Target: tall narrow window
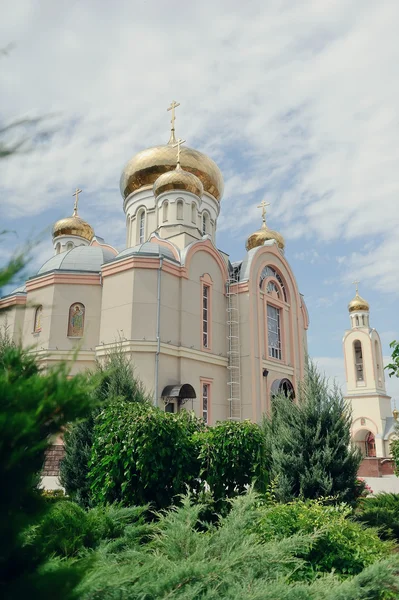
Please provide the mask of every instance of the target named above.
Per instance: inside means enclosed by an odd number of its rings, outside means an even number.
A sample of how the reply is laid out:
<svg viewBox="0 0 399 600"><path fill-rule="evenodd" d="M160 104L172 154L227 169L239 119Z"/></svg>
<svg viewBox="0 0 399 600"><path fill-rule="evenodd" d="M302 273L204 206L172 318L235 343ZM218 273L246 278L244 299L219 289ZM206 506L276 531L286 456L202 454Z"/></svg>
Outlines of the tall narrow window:
<svg viewBox="0 0 399 600"><path fill-rule="evenodd" d="M183 219L183 202L182 200L178 200L176 206L176 211L178 221Z"/></svg>
<svg viewBox="0 0 399 600"><path fill-rule="evenodd" d="M59 254L61 249L61 245L59 241L56 245L56 254Z"/></svg>
<svg viewBox="0 0 399 600"><path fill-rule="evenodd" d="M268 304L267 307L267 314L268 336L268 353L269 357L281 360L282 356L281 345L281 338L280 315L280 309L277 308Z"/></svg>
<svg viewBox="0 0 399 600"><path fill-rule="evenodd" d="M163 204L163 222L169 221L168 220L168 208L169 204L168 201L165 201Z"/></svg>
<svg viewBox="0 0 399 600"><path fill-rule="evenodd" d="M363 365L362 346L360 341L356 340L354 343L355 366L355 368L356 380L359 382L363 382L364 378L363 367Z"/></svg>
<svg viewBox="0 0 399 600"><path fill-rule="evenodd" d="M74 248L74 244L72 242L68 242L67 245L67 251L72 250Z"/></svg>
<svg viewBox="0 0 399 600"><path fill-rule="evenodd" d="M202 290L202 324L203 346L205 348L209 348L209 305L210 287L207 285L203 285Z"/></svg>
<svg viewBox="0 0 399 600"><path fill-rule="evenodd" d="M145 212L143 209L140 213L139 218L139 243L144 243L145 235Z"/></svg>
<svg viewBox="0 0 399 600"><path fill-rule="evenodd" d="M202 235L206 235L208 232L208 217L207 213L203 213L202 218Z"/></svg>
<svg viewBox="0 0 399 600"><path fill-rule="evenodd" d="M42 316L43 308L41 305L36 308L35 312L34 323L34 330L33 328L34 333L38 333L41 331L42 327Z"/></svg>
<svg viewBox="0 0 399 600"><path fill-rule="evenodd" d="M377 340L375 340L375 356L377 371L377 380L379 385L383 384L382 383L381 369L380 360L380 355L379 346Z"/></svg>
<svg viewBox="0 0 399 600"><path fill-rule="evenodd" d="M205 423L208 424L209 420L209 413L210 389L210 385L207 383L203 383L202 386L202 417Z"/></svg>
<svg viewBox="0 0 399 600"><path fill-rule="evenodd" d="M195 202L193 202L191 206L191 219L192 223L196 224L197 215L197 211Z"/></svg>
<svg viewBox="0 0 399 600"><path fill-rule="evenodd" d="M71 305L69 310L68 333L67 332L68 337L82 337L84 331L85 309L84 305L81 303L75 303Z"/></svg>
<svg viewBox="0 0 399 600"><path fill-rule="evenodd" d="M358 328L359 324L359 317L357 314L355 318L356 325Z"/></svg>

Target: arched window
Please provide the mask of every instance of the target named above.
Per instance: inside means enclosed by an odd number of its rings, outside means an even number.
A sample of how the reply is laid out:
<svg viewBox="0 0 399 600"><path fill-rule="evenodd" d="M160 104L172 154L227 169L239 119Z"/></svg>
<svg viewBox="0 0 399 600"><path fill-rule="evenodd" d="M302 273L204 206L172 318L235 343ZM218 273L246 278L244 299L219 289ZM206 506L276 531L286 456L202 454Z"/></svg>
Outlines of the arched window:
<svg viewBox="0 0 399 600"><path fill-rule="evenodd" d="M145 239L145 212L143 209L139 214L139 243L144 243Z"/></svg>
<svg viewBox="0 0 399 600"><path fill-rule="evenodd" d="M34 323L34 330L33 328L34 333L37 333L41 331L42 327L42 315L43 309L42 305L41 305L36 308L35 312Z"/></svg>
<svg viewBox="0 0 399 600"><path fill-rule="evenodd" d="M209 218L207 213L205 211L202 216L202 234L203 236L207 234L209 231Z"/></svg>
<svg viewBox="0 0 399 600"><path fill-rule="evenodd" d="M191 206L191 217L192 223L194 223L195 225L197 218L197 211L195 202L193 202Z"/></svg>
<svg viewBox="0 0 399 600"><path fill-rule="evenodd" d="M61 245L59 241L56 245L56 254L59 254L61 249Z"/></svg>
<svg viewBox="0 0 399 600"><path fill-rule="evenodd" d="M72 249L73 249L74 245L72 242L68 242L67 245L67 249L66 247L67 251L68 251Z"/></svg>
<svg viewBox="0 0 399 600"><path fill-rule="evenodd" d="M362 347L360 340L355 340L353 345L354 349L355 369L356 381L360 382L364 382L363 364Z"/></svg>
<svg viewBox="0 0 399 600"><path fill-rule="evenodd" d="M263 281L268 277L272 277L276 279L280 285L282 289L284 298L284 301L287 302L287 295L285 285L283 280L281 276L274 268L270 266L266 266L262 271L260 277L259 283L259 287L262 288Z"/></svg>
<svg viewBox="0 0 399 600"><path fill-rule="evenodd" d="M182 200L178 200L176 204L176 215L178 220L182 220L183 218L183 202Z"/></svg>
<svg viewBox="0 0 399 600"><path fill-rule="evenodd" d="M271 295L273 297L280 299L280 290L276 283L272 281L269 281L267 285L267 293Z"/></svg>
<svg viewBox="0 0 399 600"><path fill-rule="evenodd" d="M379 345L376 339L374 344L375 350L375 356L376 364L377 378L378 384L381 385L382 383L381 369L380 360L380 354Z"/></svg>
<svg viewBox="0 0 399 600"><path fill-rule="evenodd" d="M67 337L82 337L84 332L85 310L85 306L81 303L75 303L71 305L69 311L68 330Z"/></svg>
<svg viewBox="0 0 399 600"><path fill-rule="evenodd" d="M356 326L359 327L359 317L357 314L355 318Z"/></svg>
<svg viewBox="0 0 399 600"><path fill-rule="evenodd" d="M376 453L375 438L374 434L371 432L369 432L365 440L365 449L366 457L376 457Z"/></svg>
<svg viewBox="0 0 399 600"><path fill-rule="evenodd" d="M168 201L165 201L163 204L163 222L169 221L168 220L168 208L169 204Z"/></svg>

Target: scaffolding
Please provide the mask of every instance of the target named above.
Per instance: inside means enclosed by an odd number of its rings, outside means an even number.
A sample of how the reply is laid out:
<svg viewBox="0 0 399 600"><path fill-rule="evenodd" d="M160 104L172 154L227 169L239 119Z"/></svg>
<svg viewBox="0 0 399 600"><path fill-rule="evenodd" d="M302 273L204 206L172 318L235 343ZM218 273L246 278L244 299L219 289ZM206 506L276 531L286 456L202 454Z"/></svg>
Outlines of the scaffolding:
<svg viewBox="0 0 399 600"><path fill-rule="evenodd" d="M241 404L241 383L240 360L240 330L239 307L238 280L234 271L226 284L227 306L228 344L228 379L229 395L228 399L230 408L229 415L230 420L238 421L242 419Z"/></svg>

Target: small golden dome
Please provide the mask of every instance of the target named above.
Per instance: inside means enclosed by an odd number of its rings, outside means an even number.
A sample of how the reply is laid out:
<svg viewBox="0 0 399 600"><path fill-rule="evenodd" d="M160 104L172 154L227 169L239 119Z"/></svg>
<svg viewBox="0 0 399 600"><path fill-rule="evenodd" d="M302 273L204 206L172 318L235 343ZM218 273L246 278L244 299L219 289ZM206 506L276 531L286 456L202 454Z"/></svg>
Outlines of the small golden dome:
<svg viewBox="0 0 399 600"><path fill-rule="evenodd" d="M276 241L280 249L284 249L285 245L285 240L281 234L273 230L269 229L264 221L261 228L257 231L251 234L248 238L246 243L246 247L247 251L252 249L263 245L265 241L272 240Z"/></svg>
<svg viewBox="0 0 399 600"><path fill-rule="evenodd" d="M348 305L348 309L350 313L358 311L369 311L369 303L358 294L358 291L356 291L356 295Z"/></svg>
<svg viewBox="0 0 399 600"><path fill-rule="evenodd" d="M53 238L59 237L63 235L78 236L83 238L89 241L91 241L94 236L94 231L91 226L77 215L74 210L74 215L57 221L53 227Z"/></svg>
<svg viewBox="0 0 399 600"><path fill-rule="evenodd" d="M125 199L129 194L146 186L153 185L160 175L175 170L176 164L176 150L173 144L175 140L172 136L169 144L146 149L135 155L127 164L122 173L120 183L121 194ZM219 168L212 159L198 151L187 147L181 147L180 162L183 170L193 174L202 182L204 191L210 194L217 200L221 199L224 186L223 177Z"/></svg>
<svg viewBox="0 0 399 600"><path fill-rule="evenodd" d="M164 173L158 177L153 186L153 191L156 198L165 192L172 190L181 190L189 192L201 198L204 190L201 180L195 175L182 169L179 163L174 170Z"/></svg>

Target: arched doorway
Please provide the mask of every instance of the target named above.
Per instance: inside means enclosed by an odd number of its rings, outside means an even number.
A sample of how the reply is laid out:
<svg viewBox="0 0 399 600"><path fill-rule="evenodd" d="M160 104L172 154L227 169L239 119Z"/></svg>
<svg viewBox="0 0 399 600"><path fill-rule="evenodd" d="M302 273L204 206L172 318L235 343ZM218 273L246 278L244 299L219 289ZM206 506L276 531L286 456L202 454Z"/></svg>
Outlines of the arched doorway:
<svg viewBox="0 0 399 600"><path fill-rule="evenodd" d="M353 440L355 444L360 450L363 457L367 457L372 458L376 457L376 449L375 436L370 430L362 429L358 430L354 436Z"/></svg>
<svg viewBox="0 0 399 600"><path fill-rule="evenodd" d="M165 405L165 412L178 412L181 405L185 404L189 400L193 400L197 397L194 389L191 385L186 383L187 384L180 384L170 385L165 387L162 392L161 397Z"/></svg>
<svg viewBox="0 0 399 600"><path fill-rule="evenodd" d="M284 394L288 398L295 400L295 391L293 386L290 380L286 378L282 379L277 379L273 381L271 388L271 396L272 398L280 394Z"/></svg>

